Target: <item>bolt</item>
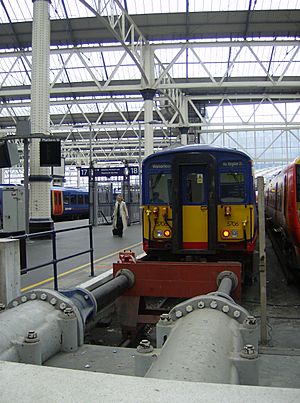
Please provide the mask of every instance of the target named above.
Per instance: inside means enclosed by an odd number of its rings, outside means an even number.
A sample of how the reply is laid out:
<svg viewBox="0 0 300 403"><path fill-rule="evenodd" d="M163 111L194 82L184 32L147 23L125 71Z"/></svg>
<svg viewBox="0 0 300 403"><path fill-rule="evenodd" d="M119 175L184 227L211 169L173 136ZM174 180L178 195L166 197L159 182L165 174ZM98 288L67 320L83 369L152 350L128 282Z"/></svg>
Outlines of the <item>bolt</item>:
<svg viewBox="0 0 300 403"><path fill-rule="evenodd" d="M205 306L205 305L204 301L199 301L198 303L198 307L199 309L203 309Z"/></svg>
<svg viewBox="0 0 300 403"><path fill-rule="evenodd" d="M84 295L84 299L87 300L89 300L89 296L88 295Z"/></svg>
<svg viewBox="0 0 300 403"><path fill-rule="evenodd" d="M35 339L37 338L37 334L34 330L30 330L29 332L28 330L27 338L31 340Z"/></svg>
<svg viewBox="0 0 300 403"><path fill-rule="evenodd" d="M12 302L13 307L17 307L19 304L17 300L16 300Z"/></svg>
<svg viewBox="0 0 300 403"><path fill-rule="evenodd" d="M24 294L21 298L21 302L25 303L27 300L27 298Z"/></svg>
<svg viewBox="0 0 300 403"><path fill-rule="evenodd" d="M241 313L239 312L241 311L236 310L233 312L233 316L236 318L239 318Z"/></svg>
<svg viewBox="0 0 300 403"><path fill-rule="evenodd" d="M222 308L222 310L224 313L228 313L229 311L229 306L228 305L224 305Z"/></svg>
<svg viewBox="0 0 300 403"><path fill-rule="evenodd" d="M46 293L42 293L40 296L40 299L44 301L47 299L47 294Z"/></svg>
<svg viewBox="0 0 300 403"><path fill-rule="evenodd" d="M254 359L258 357L258 355L256 351L255 350L254 346L250 344L248 344L243 347L243 348L240 355L241 355L241 357L248 359Z"/></svg>
<svg viewBox="0 0 300 403"><path fill-rule="evenodd" d="M149 340L145 339L144 339L140 341L139 346L141 346L143 348L149 348L150 346L151 345Z"/></svg>
<svg viewBox="0 0 300 403"><path fill-rule="evenodd" d="M6 307L5 304L1 303L0 304L0 312L5 310Z"/></svg>
<svg viewBox="0 0 300 403"><path fill-rule="evenodd" d="M182 311L178 310L177 312L176 310L176 316L177 318L181 318L183 315Z"/></svg>
<svg viewBox="0 0 300 403"><path fill-rule="evenodd" d="M59 307L63 312L67 306L66 303L65 304L64 302L60 304Z"/></svg>
<svg viewBox="0 0 300 403"><path fill-rule="evenodd" d="M56 298L52 298L50 301L50 304L54 306L57 302L57 299Z"/></svg>
<svg viewBox="0 0 300 403"><path fill-rule="evenodd" d="M137 351L140 353L151 353L153 351L153 347L150 342L150 341L146 339L142 339L144 340L141 340L137 348Z"/></svg>
<svg viewBox="0 0 300 403"><path fill-rule="evenodd" d="M193 311L193 306L191 305L187 305L186 308L185 307L187 313L189 313Z"/></svg>
<svg viewBox="0 0 300 403"><path fill-rule="evenodd" d="M160 320L164 322L169 322L171 318L170 317L168 313L164 313L160 315Z"/></svg>
<svg viewBox="0 0 300 403"><path fill-rule="evenodd" d="M68 307L64 309L64 315L65 315L69 317L74 316L74 312L72 308L70 307Z"/></svg>
<svg viewBox="0 0 300 403"><path fill-rule="evenodd" d="M37 297L38 296L34 293L32 293L31 295L30 293L30 298L31 300L35 300Z"/></svg>
<svg viewBox="0 0 300 403"><path fill-rule="evenodd" d="M253 316L248 316L245 321L246 323L247 324L252 326L256 325L256 318Z"/></svg>
<svg viewBox="0 0 300 403"><path fill-rule="evenodd" d="M212 302L211 300L210 306L212 309L216 309L218 306L217 301L213 300Z"/></svg>

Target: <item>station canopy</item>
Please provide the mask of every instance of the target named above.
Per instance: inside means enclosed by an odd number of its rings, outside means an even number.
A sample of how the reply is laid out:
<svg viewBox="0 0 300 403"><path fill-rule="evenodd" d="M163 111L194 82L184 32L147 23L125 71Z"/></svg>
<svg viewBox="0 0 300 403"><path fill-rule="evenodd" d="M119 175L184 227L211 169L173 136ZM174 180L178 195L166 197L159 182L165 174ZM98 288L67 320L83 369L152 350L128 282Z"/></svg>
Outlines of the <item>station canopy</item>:
<svg viewBox="0 0 300 403"><path fill-rule="evenodd" d="M64 140L63 151L67 164L84 165L89 161L92 141L92 157L100 166L108 161L117 164L124 159L138 164L139 153L143 152L145 123L142 90L148 86L155 89L153 110L154 149L158 150L180 141L183 127L188 127L188 141L221 145L238 148L247 152L261 168L290 161L300 153L299 141L300 105L299 99L300 77L299 37L300 33L300 0L147 0L52 0L49 6L51 24L50 51L50 106L51 134ZM30 117L31 55L33 3L27 0L0 0L0 136L14 135L18 121ZM144 61L144 48L153 50L153 76L147 84L149 62Z"/></svg>

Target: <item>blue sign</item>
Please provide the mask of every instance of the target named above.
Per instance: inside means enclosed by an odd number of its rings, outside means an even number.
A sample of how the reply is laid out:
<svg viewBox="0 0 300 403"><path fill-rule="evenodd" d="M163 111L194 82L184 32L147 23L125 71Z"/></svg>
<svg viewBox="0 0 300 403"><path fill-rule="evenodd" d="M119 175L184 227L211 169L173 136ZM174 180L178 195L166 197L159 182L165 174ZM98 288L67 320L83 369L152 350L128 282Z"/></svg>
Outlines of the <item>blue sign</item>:
<svg viewBox="0 0 300 403"><path fill-rule="evenodd" d="M123 167L110 167L106 168L93 168L93 176L96 177L102 177L100 176L107 177L116 176L133 175L138 175L139 173L139 168L137 167L127 167L129 168ZM90 168L81 167L80 170L80 176L89 176ZM128 173L126 172L128 169Z"/></svg>

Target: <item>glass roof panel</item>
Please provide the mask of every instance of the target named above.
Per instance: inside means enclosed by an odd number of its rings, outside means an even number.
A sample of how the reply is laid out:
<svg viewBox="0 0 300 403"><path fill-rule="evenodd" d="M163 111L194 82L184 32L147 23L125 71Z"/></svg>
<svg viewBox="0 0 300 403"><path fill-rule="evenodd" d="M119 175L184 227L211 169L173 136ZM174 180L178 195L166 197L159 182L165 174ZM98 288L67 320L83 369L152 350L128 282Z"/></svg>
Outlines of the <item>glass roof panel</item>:
<svg viewBox="0 0 300 403"><path fill-rule="evenodd" d="M175 13L180 12L186 12L186 0L126 0L129 14ZM33 4L31 0L2 0L0 6L0 23L16 22L21 21L28 21L32 20ZM189 12L229 11L249 10L249 0L189 0ZM50 19L57 19L66 18L65 9L69 18L90 17L95 15L90 11L78 0L52 0L50 4ZM258 10L300 9L300 0L259 0L253 1L251 9ZM87 0L88 4L95 8L103 3L96 0ZM125 0L119 0L125 9ZM109 0L105 3L109 4Z"/></svg>

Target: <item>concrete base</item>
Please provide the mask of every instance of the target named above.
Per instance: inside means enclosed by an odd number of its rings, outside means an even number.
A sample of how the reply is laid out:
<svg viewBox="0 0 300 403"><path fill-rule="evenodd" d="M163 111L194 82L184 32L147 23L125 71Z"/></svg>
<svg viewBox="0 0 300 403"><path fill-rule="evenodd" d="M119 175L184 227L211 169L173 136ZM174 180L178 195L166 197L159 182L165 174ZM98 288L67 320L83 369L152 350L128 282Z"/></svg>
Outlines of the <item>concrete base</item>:
<svg viewBox="0 0 300 403"><path fill-rule="evenodd" d="M10 301L20 295L20 264L19 241L5 238L0 240L0 303L7 305Z"/></svg>
<svg viewBox="0 0 300 403"><path fill-rule="evenodd" d="M167 402L179 403L186 402L227 402L236 403L252 401L257 403L292 402L300 401L300 389L294 389L214 384L196 382L188 382L141 378L132 376L116 375L81 371L5 362L0 362L0 374L1 402L21 401L25 403L38 401L65 402Z"/></svg>
<svg viewBox="0 0 300 403"><path fill-rule="evenodd" d="M43 219L39 220L40 219L30 219L29 222L29 232L32 233L36 233L41 232L50 231L54 230L54 223L52 219L47 220ZM48 237L50 238L50 234Z"/></svg>

